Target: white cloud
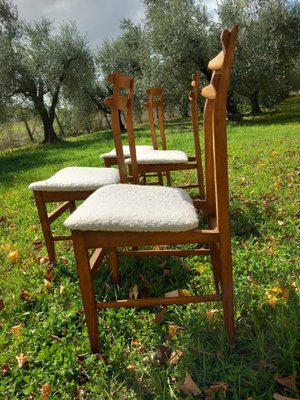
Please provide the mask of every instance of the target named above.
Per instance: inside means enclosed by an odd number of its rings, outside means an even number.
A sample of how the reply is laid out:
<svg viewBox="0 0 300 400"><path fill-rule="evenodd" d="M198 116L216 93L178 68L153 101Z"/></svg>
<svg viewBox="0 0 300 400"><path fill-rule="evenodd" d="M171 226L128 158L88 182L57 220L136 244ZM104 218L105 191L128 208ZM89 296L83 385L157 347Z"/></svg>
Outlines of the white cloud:
<svg viewBox="0 0 300 400"><path fill-rule="evenodd" d="M43 17L54 22L55 26L59 26L62 22L67 22L71 20L75 21L79 30L83 35L87 35L87 39L92 47L100 46L105 39L113 39L117 37L120 32L120 21L124 18L130 18L134 23L138 23L142 21L144 17L144 6L140 0L14 0L19 12L19 17L28 21L37 20ZM212 13L216 5L216 0L207 0L205 4Z"/></svg>
<svg viewBox="0 0 300 400"><path fill-rule="evenodd" d="M138 0L13 0L18 7L19 17L28 21L37 20L43 17L54 21L56 27L63 23L71 20L75 21L80 31L83 35L87 34L87 39L92 47L100 46L104 39L112 39L117 37L120 32L120 21L124 18L131 18L133 22L137 23L141 21L144 15L143 4Z"/></svg>

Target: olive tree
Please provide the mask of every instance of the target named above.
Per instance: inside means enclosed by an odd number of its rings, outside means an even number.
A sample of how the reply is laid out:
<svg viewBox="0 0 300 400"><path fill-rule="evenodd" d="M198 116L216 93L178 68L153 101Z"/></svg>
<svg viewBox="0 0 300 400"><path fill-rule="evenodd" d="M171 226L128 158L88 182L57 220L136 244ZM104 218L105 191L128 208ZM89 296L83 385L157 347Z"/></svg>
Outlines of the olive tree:
<svg viewBox="0 0 300 400"><path fill-rule="evenodd" d="M63 24L58 32L54 32L51 22L44 19L38 22L27 23L18 19L16 7L6 0L0 0L0 81L1 101L14 102L25 100L31 103L42 121L44 130L44 143L50 143L58 140L54 127L55 111L61 97L70 98L80 96L83 88L90 85L90 80L93 79L94 67L92 56L85 39L79 34L75 24Z"/></svg>
<svg viewBox="0 0 300 400"><path fill-rule="evenodd" d="M287 95L294 85L295 79L294 72L299 61L300 37L300 9L298 1L276 0L222 0L218 5L218 13L221 25L228 25L239 24L238 45L233 76L234 90L240 95L249 99L253 115L260 112L260 103L267 105Z"/></svg>

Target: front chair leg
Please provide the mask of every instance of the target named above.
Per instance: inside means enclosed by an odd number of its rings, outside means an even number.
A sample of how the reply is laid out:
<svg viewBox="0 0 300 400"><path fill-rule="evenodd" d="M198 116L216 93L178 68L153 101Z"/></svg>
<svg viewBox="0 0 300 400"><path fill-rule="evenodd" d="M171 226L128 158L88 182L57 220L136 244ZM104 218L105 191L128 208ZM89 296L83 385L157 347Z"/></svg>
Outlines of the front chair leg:
<svg viewBox="0 0 300 400"><path fill-rule="evenodd" d="M232 266L231 253L230 244L222 242L224 243L220 243L220 250L221 272L221 283L223 299L223 305L224 321L227 332L228 337L230 344L234 344L235 342L234 312L233 291Z"/></svg>
<svg viewBox="0 0 300 400"><path fill-rule="evenodd" d="M56 260L56 255L53 237L50 222L49 222L47 210L45 202L43 198L43 193L41 192L34 192L35 199L39 217L46 246L49 260L53 264Z"/></svg>
<svg viewBox="0 0 300 400"><path fill-rule="evenodd" d="M72 236L77 267L79 282L86 319L90 343L91 350L94 354L99 352L99 327L97 311L94 291L87 248L85 247L84 233L77 231L72 231Z"/></svg>

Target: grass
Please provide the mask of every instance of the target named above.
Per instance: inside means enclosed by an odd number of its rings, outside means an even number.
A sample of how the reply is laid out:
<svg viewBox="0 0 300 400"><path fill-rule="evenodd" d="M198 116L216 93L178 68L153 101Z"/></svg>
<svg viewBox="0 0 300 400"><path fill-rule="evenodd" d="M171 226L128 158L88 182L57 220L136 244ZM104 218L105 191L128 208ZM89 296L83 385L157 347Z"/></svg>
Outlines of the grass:
<svg viewBox="0 0 300 400"><path fill-rule="evenodd" d="M51 146L30 146L2 152L0 159L0 299L4 299L4 308L0 313L0 399L42 399L43 384L51 385L51 395L47 397L44 385L44 399L111 399L115 400L136 399L225 399L272 399L275 392L294 399L299 399L299 393L279 383L277 375L300 381L300 313L299 214L297 206L297 196L299 188L299 146L300 98L291 98L270 112L258 117L248 117L241 123L228 125L229 165L237 343L233 349L227 344L219 304L178 306L169 306L164 315L164 320L157 324L153 323L162 308L108 310L100 312L102 355L90 355L72 248L66 243L59 247L59 260L53 271L43 264L44 247L40 248L37 240L42 238L32 193L26 188L30 182L45 178L62 167L72 165L100 166L99 154L112 148L111 133L102 132L71 138L67 142ZM207 259L150 258L142 261L124 260L122 270L122 287L114 289L110 282L106 266L99 274L96 283L98 297L128 297L129 290L137 283L139 292L157 294L177 289L202 291L204 287L212 287L212 278ZM180 120L167 124L166 134L170 148L177 148L192 153L192 143L189 122ZM199 395L189 395L177 389L188 373L203 392ZM137 130L138 141L144 143L150 140L146 129L142 127ZM193 173L174 174L174 181L189 181L194 179ZM179 361L169 362L166 356L173 350L180 350L182 354ZM29 356L22 369L17 366L16 356L22 354ZM22 324L20 334L12 334L12 327ZM225 384L212 387L217 381Z"/></svg>

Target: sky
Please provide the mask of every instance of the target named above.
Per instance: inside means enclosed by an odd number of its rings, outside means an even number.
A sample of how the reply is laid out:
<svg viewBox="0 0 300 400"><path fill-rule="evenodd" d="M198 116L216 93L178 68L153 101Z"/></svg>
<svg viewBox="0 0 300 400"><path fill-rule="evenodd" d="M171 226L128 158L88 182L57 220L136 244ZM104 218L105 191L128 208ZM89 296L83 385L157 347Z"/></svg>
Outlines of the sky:
<svg viewBox="0 0 300 400"><path fill-rule="evenodd" d="M100 46L105 39L114 39L120 34L120 21L124 18L129 18L135 23L142 23L144 16L144 8L141 0L12 0L18 9L19 18L29 21L38 20L43 17L54 22L54 26L58 26L64 22L75 21L81 34L86 35L88 41L91 47L95 47ZM215 8L216 0L209 0L204 1L211 12Z"/></svg>

